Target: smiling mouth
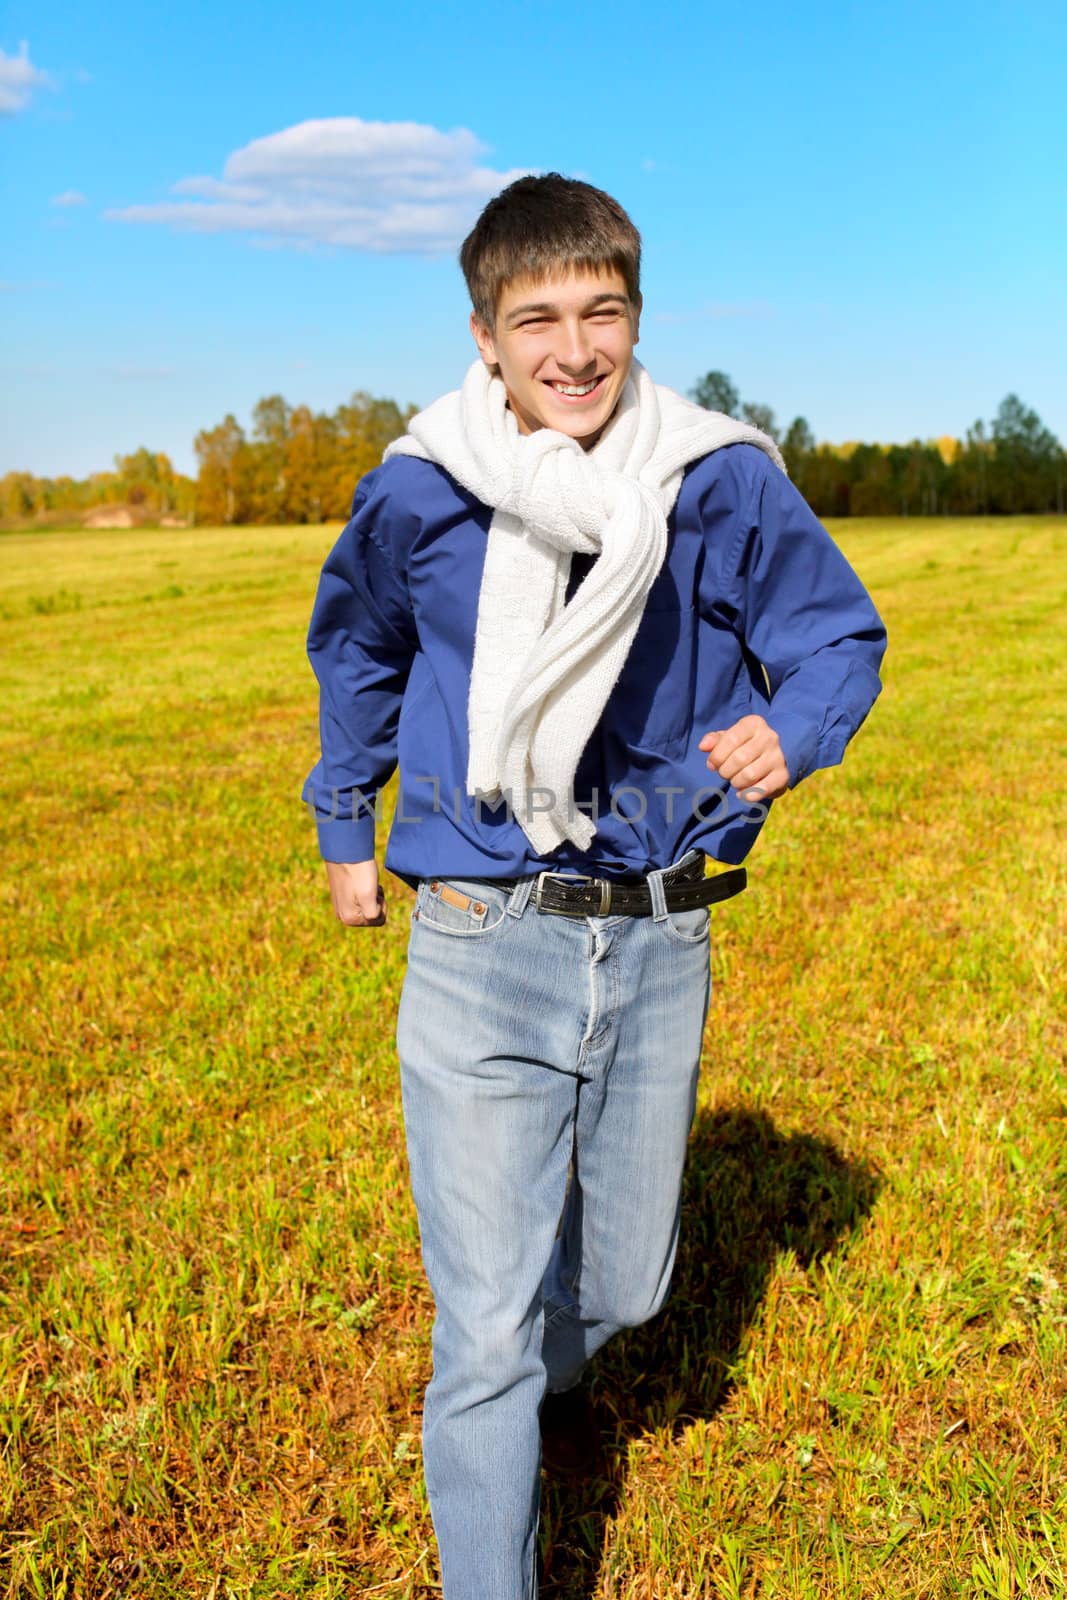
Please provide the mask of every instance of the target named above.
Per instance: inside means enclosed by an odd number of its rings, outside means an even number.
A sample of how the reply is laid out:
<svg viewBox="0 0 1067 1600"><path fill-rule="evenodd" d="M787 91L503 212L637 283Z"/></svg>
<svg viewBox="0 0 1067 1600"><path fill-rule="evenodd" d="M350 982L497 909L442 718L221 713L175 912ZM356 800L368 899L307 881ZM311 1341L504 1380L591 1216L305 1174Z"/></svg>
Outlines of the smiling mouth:
<svg viewBox="0 0 1067 1600"><path fill-rule="evenodd" d="M556 381L546 380L547 385L556 393L568 399L577 399L587 397L600 387L605 379L606 375L602 374L584 384L568 384Z"/></svg>

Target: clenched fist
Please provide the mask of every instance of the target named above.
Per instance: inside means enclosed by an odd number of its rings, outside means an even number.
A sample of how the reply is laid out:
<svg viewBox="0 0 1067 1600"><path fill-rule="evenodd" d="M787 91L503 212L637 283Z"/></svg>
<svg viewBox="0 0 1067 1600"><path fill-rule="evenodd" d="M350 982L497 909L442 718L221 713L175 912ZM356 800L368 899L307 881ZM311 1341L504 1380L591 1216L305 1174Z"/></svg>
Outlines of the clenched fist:
<svg viewBox="0 0 1067 1600"><path fill-rule="evenodd" d="M337 916L346 926L359 927L381 926L386 922L384 890L379 886L376 860L372 860L356 863L325 862L333 907Z"/></svg>
<svg viewBox="0 0 1067 1600"><path fill-rule="evenodd" d="M742 798L752 803L777 798L789 788L790 777L777 734L761 715L751 714L743 717L726 730L708 732L699 743L699 748L708 754L707 766L729 781Z"/></svg>

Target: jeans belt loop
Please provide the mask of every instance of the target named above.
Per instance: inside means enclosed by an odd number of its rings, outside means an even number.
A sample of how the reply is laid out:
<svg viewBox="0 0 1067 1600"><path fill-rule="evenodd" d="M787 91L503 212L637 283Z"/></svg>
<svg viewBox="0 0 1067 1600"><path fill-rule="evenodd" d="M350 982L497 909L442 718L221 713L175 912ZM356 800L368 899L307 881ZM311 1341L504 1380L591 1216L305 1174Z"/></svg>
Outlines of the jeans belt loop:
<svg viewBox="0 0 1067 1600"><path fill-rule="evenodd" d="M657 869L648 873L646 879L650 895L652 908L652 918L654 922L659 922L667 918L666 896L663 880L664 869Z"/></svg>
<svg viewBox="0 0 1067 1600"><path fill-rule="evenodd" d="M505 909L507 914L517 919L522 917L536 883L536 878L525 878L517 884L511 892Z"/></svg>

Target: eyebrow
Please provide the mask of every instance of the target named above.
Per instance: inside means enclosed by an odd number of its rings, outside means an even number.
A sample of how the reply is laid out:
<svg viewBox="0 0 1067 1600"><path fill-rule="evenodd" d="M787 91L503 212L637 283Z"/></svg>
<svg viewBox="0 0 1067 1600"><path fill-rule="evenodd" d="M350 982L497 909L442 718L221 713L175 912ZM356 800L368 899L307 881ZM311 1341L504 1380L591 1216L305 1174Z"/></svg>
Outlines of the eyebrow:
<svg viewBox="0 0 1067 1600"><path fill-rule="evenodd" d="M509 325L521 317L535 313L557 313L560 307L552 303L540 302L538 303L528 303L515 308L508 315L505 321ZM594 296L581 307L582 311L588 311L598 305L613 302L625 306L629 303L628 296L614 292L604 292Z"/></svg>

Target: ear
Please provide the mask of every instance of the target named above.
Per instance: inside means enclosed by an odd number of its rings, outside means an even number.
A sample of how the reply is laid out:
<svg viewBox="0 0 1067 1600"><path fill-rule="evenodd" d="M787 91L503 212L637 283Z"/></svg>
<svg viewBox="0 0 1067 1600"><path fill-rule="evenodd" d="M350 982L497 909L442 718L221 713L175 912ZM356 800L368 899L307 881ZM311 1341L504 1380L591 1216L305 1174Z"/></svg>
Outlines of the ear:
<svg viewBox="0 0 1067 1600"><path fill-rule="evenodd" d="M478 318L476 313L472 310L470 316L470 329L482 358L486 365L492 367L497 366L497 357L493 337Z"/></svg>
<svg viewBox="0 0 1067 1600"><path fill-rule="evenodd" d="M635 346L639 341L639 323L643 302L640 292L633 303L633 337L632 342Z"/></svg>

